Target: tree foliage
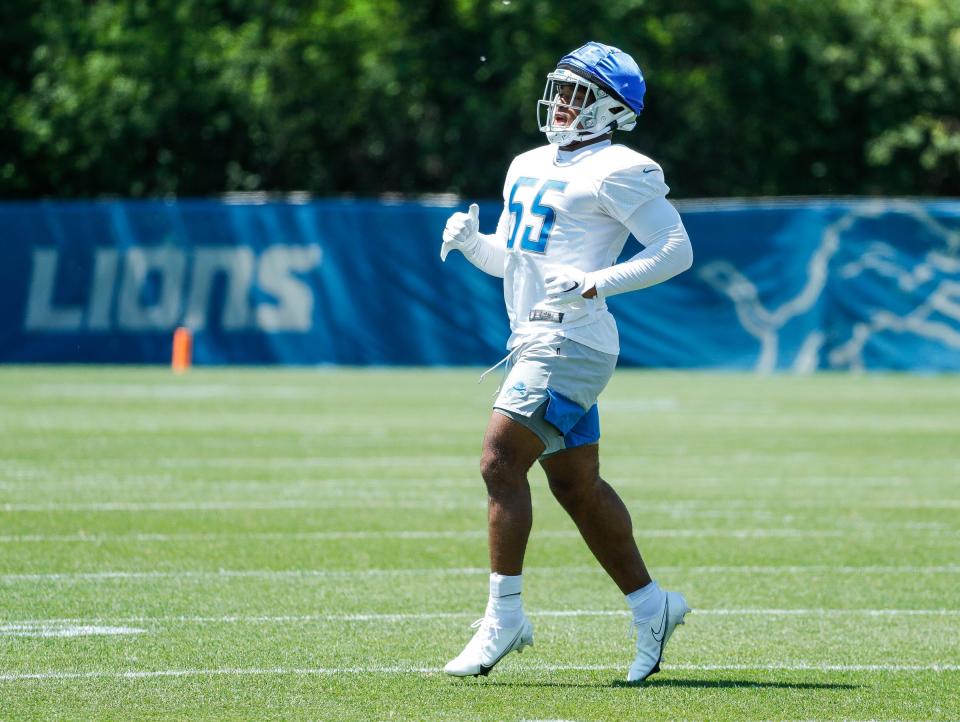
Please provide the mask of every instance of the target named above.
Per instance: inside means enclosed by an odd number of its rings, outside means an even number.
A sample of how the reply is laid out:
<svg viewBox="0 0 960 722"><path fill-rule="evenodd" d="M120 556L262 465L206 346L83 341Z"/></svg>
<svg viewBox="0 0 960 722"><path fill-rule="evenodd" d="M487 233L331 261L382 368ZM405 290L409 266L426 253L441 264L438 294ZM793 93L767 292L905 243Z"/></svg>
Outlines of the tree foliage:
<svg viewBox="0 0 960 722"><path fill-rule="evenodd" d="M561 55L591 38L616 45L636 56L648 79L647 107L636 130L618 139L662 161L676 197L793 194L960 194L960 4L943 0L610 0L287 0L6 0L0 14L0 196L49 197L208 195L235 190L307 190L319 195L443 192L495 197L511 156L544 140L535 127L535 108L546 76Z"/></svg>

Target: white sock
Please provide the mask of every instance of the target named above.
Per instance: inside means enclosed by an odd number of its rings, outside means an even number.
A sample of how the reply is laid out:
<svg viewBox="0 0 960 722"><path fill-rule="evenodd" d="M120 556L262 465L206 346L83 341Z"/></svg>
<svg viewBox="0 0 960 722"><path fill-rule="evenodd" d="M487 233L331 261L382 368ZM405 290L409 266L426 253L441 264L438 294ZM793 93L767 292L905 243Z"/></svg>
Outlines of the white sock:
<svg viewBox="0 0 960 722"><path fill-rule="evenodd" d="M635 622L641 622L649 619L659 612L664 600L665 593L659 586L656 581L651 581L649 584L625 596L626 602L631 609Z"/></svg>
<svg viewBox="0 0 960 722"><path fill-rule="evenodd" d="M522 575L507 576L491 572L489 584L489 596L485 616L494 618L503 626L512 626L520 623L523 617L521 597L522 585Z"/></svg>

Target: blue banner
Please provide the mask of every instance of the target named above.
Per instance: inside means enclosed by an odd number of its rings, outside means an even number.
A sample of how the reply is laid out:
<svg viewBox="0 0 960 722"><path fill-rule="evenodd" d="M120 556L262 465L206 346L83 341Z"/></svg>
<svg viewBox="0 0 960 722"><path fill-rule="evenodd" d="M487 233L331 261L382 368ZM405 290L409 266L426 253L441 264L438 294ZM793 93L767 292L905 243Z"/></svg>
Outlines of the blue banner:
<svg viewBox="0 0 960 722"><path fill-rule="evenodd" d="M0 203L0 235L6 261L0 267L0 362L169 362L173 329L181 325L193 329L195 363L486 365L500 359L508 333L500 281L480 273L455 252L444 265L439 262L440 232L453 208L415 202L329 201L249 204L185 200L163 201ZM621 328L622 365L806 371L828 369L960 370L960 202L863 201L678 203L694 245L694 268L670 282L608 301ZM492 232L500 211L499 202L481 204L481 231ZM632 239L623 257L640 250Z"/></svg>

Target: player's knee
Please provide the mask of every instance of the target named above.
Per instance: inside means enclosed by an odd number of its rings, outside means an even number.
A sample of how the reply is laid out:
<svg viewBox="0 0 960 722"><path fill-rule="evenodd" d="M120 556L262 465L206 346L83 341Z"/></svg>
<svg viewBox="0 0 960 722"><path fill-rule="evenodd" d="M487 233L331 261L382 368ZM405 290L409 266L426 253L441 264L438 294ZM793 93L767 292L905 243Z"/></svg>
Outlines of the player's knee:
<svg viewBox="0 0 960 722"><path fill-rule="evenodd" d="M548 483L550 490L559 503L565 507L575 503L580 491L573 479L569 477L564 477L560 478L550 478Z"/></svg>
<svg viewBox="0 0 960 722"><path fill-rule="evenodd" d="M566 508L578 505L586 497L595 492L600 481L599 476L591 473L572 474L551 475L548 480L550 490L559 503Z"/></svg>
<svg viewBox="0 0 960 722"><path fill-rule="evenodd" d="M508 450L496 445L489 444L485 446L481 456L480 465L481 475L490 493L513 485L525 478L525 472L517 463Z"/></svg>
<svg viewBox="0 0 960 722"><path fill-rule="evenodd" d="M483 450L480 461L480 469L481 475L488 488L502 485L509 473L509 465L499 449L488 447Z"/></svg>

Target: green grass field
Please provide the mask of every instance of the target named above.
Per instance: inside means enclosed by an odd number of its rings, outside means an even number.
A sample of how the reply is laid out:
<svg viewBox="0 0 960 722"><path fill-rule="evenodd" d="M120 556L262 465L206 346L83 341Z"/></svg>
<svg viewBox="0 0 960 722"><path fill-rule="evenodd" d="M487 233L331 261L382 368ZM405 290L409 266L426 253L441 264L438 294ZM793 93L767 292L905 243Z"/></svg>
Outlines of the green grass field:
<svg viewBox="0 0 960 722"><path fill-rule="evenodd" d="M601 401L604 473L630 507L641 549L660 584L685 592L695 611L671 640L663 672L641 688L621 684L634 648L623 598L594 562L536 471L531 476L535 509L523 597L536 629L534 648L510 656L486 679L452 680L438 671L466 642L486 600L485 496L476 462L495 382L478 386L474 370L195 370L180 378L161 368L0 368L0 719L642 720L665 719L960 719L960 377L858 376L771 377L619 371Z"/></svg>

